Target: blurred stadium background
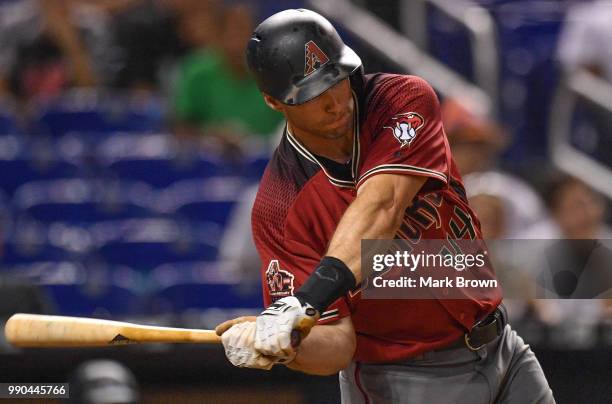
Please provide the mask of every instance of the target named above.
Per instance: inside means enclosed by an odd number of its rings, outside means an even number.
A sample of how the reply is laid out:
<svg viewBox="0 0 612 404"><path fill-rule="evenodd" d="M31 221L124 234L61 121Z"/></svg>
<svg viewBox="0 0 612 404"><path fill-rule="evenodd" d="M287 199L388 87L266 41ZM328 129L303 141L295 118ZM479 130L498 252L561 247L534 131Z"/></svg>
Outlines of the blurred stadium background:
<svg viewBox="0 0 612 404"><path fill-rule="evenodd" d="M266 108L243 66L243 48L255 23L284 8L308 7L330 17L348 43L361 55L367 72L385 71L417 74L431 82L440 95L446 131L487 238L611 238L608 215L612 183L612 2L567 0L337 0L285 1L261 0L0 0L0 322L16 311L100 317L163 325L209 328L232 316L258 313L261 303L257 258L249 238L249 210L258 181L281 130L281 117ZM121 376L112 365L100 365L131 389L140 391L141 402L339 402L335 378L306 377L280 368L269 373L231 369L219 347L175 346L129 347L97 350L17 351L0 340L0 382L62 382L75 379L76 366L94 358L109 358L124 364L136 377ZM515 326L539 356L559 403L612 402L612 305L606 300L547 301L509 302Z"/></svg>

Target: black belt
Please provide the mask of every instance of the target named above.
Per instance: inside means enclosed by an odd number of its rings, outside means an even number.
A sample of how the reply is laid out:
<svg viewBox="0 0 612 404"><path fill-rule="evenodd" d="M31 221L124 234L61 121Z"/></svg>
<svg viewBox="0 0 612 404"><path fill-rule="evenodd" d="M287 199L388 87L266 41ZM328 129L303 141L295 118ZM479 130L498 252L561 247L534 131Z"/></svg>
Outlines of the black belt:
<svg viewBox="0 0 612 404"><path fill-rule="evenodd" d="M493 312L483 319L477 322L469 331L465 333L463 337L458 339L449 346L441 349L444 350L462 347L466 347L473 351L477 351L500 336L508 322L506 309L503 305L499 305Z"/></svg>

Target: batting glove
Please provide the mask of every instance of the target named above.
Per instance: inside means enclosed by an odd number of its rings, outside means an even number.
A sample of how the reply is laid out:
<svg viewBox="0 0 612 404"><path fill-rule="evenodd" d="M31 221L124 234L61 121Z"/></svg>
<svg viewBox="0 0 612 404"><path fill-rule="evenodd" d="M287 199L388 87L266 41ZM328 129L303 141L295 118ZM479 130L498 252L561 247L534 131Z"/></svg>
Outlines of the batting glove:
<svg viewBox="0 0 612 404"><path fill-rule="evenodd" d="M287 361L293 359L296 353L296 349L299 344L300 340L304 338L315 324L319 317L319 313L309 303L303 303L294 296L288 296L277 301L264 310L256 319L255 349L263 354L285 359Z"/></svg>
<svg viewBox="0 0 612 404"><path fill-rule="evenodd" d="M254 340L256 327L255 322L243 322L233 326L222 334L221 338L225 351L226 356L231 363L237 367L245 367L269 370L276 362L287 360L283 358L276 358L265 356L254 348Z"/></svg>

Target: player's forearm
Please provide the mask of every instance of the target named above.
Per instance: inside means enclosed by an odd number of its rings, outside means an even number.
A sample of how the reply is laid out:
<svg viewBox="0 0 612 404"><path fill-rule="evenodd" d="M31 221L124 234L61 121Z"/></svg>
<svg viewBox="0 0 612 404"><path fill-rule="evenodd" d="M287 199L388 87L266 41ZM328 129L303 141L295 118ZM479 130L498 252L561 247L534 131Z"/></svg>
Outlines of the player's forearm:
<svg viewBox="0 0 612 404"><path fill-rule="evenodd" d="M362 239L380 239L393 238L400 226L405 208L405 204L394 200L390 197L371 198L367 197L358 197L349 207L342 218L331 241L326 255L338 258L343 261L354 274L357 282L361 282L361 256L360 251Z"/></svg>
<svg viewBox="0 0 612 404"><path fill-rule="evenodd" d="M327 255L338 258L343 261L355 276L357 282L361 282L361 240L368 239L386 239L393 238L401 225L406 209L425 181L423 177L417 177L398 175L380 175L367 180L359 190L358 196L349 207L343 216L330 243Z"/></svg>
<svg viewBox="0 0 612 404"><path fill-rule="evenodd" d="M360 251L362 239L384 239L393 237L401 224L406 209L424 183L426 178L392 174L381 174L368 179L360 188L356 199L352 202L343 216L330 243L327 253L313 273L295 294L304 307L306 302L320 313L333 302L355 287L362 280Z"/></svg>
<svg viewBox="0 0 612 404"><path fill-rule="evenodd" d="M289 368L310 374L319 375L332 375L347 367L352 359L356 347L355 334L351 323L349 327L338 327L331 325L321 325L313 327L308 336L301 342L297 356L291 363L287 364ZM345 321L348 319L344 319L340 321Z"/></svg>

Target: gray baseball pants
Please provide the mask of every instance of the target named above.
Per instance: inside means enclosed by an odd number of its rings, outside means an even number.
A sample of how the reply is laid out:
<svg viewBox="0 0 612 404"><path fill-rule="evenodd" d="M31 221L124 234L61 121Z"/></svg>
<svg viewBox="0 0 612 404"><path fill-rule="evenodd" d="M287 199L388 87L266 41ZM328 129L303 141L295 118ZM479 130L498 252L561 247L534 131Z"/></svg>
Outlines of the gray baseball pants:
<svg viewBox="0 0 612 404"><path fill-rule="evenodd" d="M339 374L342 404L379 404L383 403L438 404L455 403L484 404L489 403L502 404L544 404L555 403L553 395L537 359L527 344L507 324L502 335L478 351L474 351L461 347L445 350L427 352L415 358L392 364L371 364L353 363Z"/></svg>

